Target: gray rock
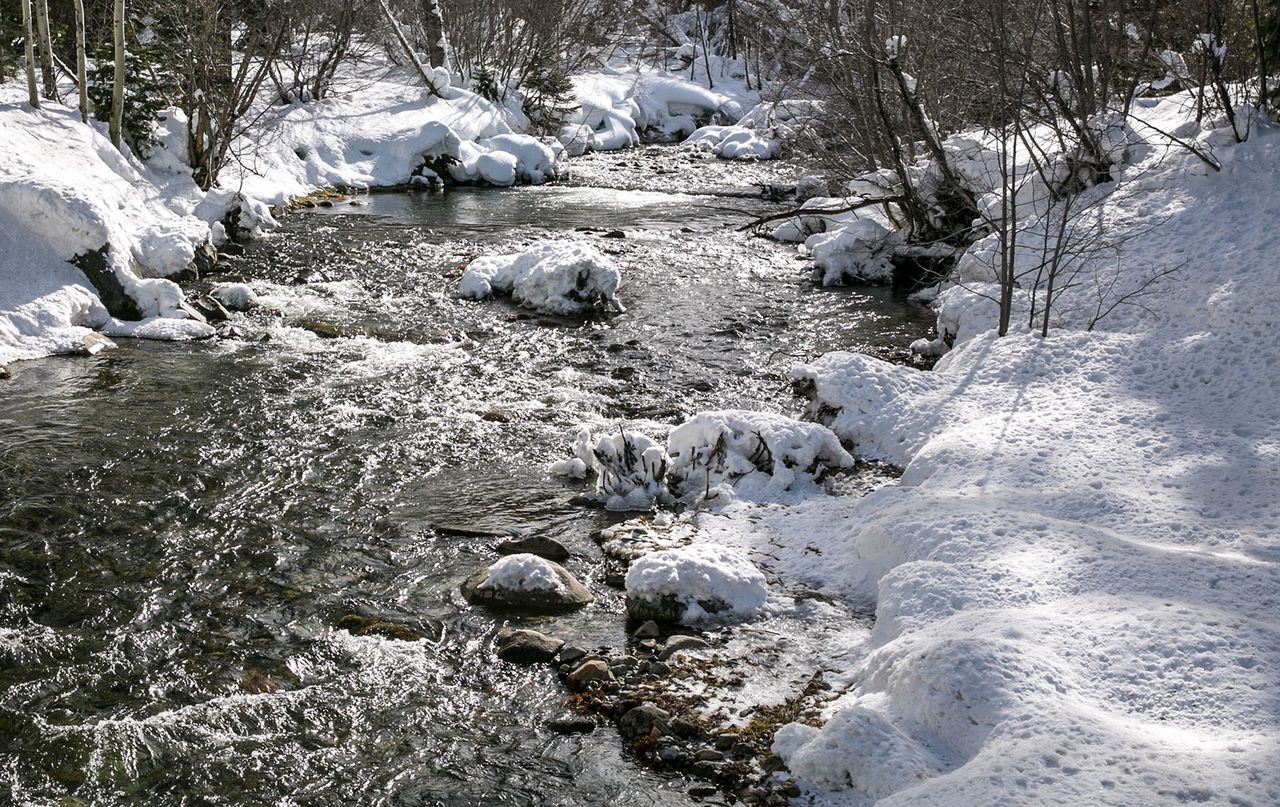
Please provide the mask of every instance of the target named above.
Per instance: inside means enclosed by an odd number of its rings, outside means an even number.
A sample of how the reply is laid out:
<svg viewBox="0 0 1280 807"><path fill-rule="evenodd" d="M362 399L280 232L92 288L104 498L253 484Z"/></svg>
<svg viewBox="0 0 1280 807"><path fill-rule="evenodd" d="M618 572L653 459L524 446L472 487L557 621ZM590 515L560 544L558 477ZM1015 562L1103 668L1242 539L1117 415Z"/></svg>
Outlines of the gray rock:
<svg viewBox="0 0 1280 807"><path fill-rule="evenodd" d="M563 641L534 630L525 629L503 630L498 636L497 655L504 661L521 664L533 664L549 662L555 658L557 651L564 645Z"/></svg>
<svg viewBox="0 0 1280 807"><path fill-rule="evenodd" d="M212 271L216 265L218 258L218 252L211 242L205 241L196 251L192 261L187 271L192 275L192 280L198 280L200 276L204 275Z"/></svg>
<svg viewBox="0 0 1280 807"><path fill-rule="evenodd" d="M656 676L667 676L670 672L670 666L660 661L655 661L650 663L648 670L649 673Z"/></svg>
<svg viewBox="0 0 1280 807"><path fill-rule="evenodd" d="M672 746L659 748L658 755L659 759L670 764L684 764L689 758L688 753L678 747Z"/></svg>
<svg viewBox="0 0 1280 807"><path fill-rule="evenodd" d="M70 262L81 270L97 292L108 312L117 319L134 321L142 319L142 314L136 302L125 290L106 257L111 249L108 243L98 249L75 256Z"/></svg>
<svg viewBox="0 0 1280 807"><path fill-rule="evenodd" d="M190 301L189 306L196 311L205 322L210 323L224 322L231 318L230 312L216 299L210 296L201 296Z"/></svg>
<svg viewBox="0 0 1280 807"><path fill-rule="evenodd" d="M666 595L656 598L629 596L625 599L628 618L633 621L641 622L646 621L653 621L660 624L675 624L680 622L686 610L686 605L673 595Z"/></svg>
<svg viewBox="0 0 1280 807"><path fill-rule="evenodd" d="M594 683L611 683L616 679L605 661L601 659L589 659L578 664L569 674L567 678L567 683L572 690L584 690Z"/></svg>
<svg viewBox="0 0 1280 807"><path fill-rule="evenodd" d="M669 638L665 646L659 654L660 660L667 660L679 653L709 648L710 646L706 641L698 637L686 635L676 635Z"/></svg>
<svg viewBox="0 0 1280 807"><path fill-rule="evenodd" d="M502 555L525 553L533 554L554 561L562 561L568 559L571 553L564 545L554 538L539 535L508 539L501 542L495 549Z"/></svg>
<svg viewBox="0 0 1280 807"><path fill-rule="evenodd" d="M649 620L640 625L632 634L632 637L638 640L651 639L656 639L660 634L660 630L657 624L653 621Z"/></svg>
<svg viewBox="0 0 1280 807"><path fill-rule="evenodd" d="M668 730L670 717L669 713L659 707L649 704L645 704L633 708L626 712L618 721L618 728L621 735L625 738L632 741L652 736L655 732L659 735L665 734Z"/></svg>
<svg viewBox="0 0 1280 807"><path fill-rule="evenodd" d="M755 746L749 743L741 742L736 742L731 749L731 753L735 756L743 757L754 756L756 752Z"/></svg>
<svg viewBox="0 0 1280 807"><path fill-rule="evenodd" d="M691 796L697 798L704 798L716 795L719 791L719 788L713 784L704 782L692 784L686 792Z"/></svg>
<svg viewBox="0 0 1280 807"><path fill-rule="evenodd" d="M715 745L717 749L724 751L731 749L740 739L737 733L728 732L718 735L715 741Z"/></svg>
<svg viewBox="0 0 1280 807"><path fill-rule="evenodd" d="M723 763L708 761L697 761L691 766L690 770L694 775L710 779L714 779L718 778Z"/></svg>
<svg viewBox="0 0 1280 807"><path fill-rule="evenodd" d="M569 572L554 562L548 561L561 584L560 588L532 589L533 590L483 586L490 576L489 568L479 571L466 580L461 587L462 594L471 604L542 613L556 613L580 608L594 601L594 596Z"/></svg>
<svg viewBox="0 0 1280 807"><path fill-rule="evenodd" d="M696 753L695 758L700 761L720 761L724 759L724 754L720 751L709 748L705 748L700 750Z"/></svg>
<svg viewBox="0 0 1280 807"><path fill-rule="evenodd" d="M77 352L81 355L88 356L93 356L105 350L113 349L117 346L111 339L99 333L94 332L90 332L83 337L81 346Z"/></svg>
<svg viewBox="0 0 1280 807"><path fill-rule="evenodd" d="M560 664L572 664L577 662L584 658L588 655L588 651L578 646L571 643L566 643L560 649L557 659Z"/></svg>

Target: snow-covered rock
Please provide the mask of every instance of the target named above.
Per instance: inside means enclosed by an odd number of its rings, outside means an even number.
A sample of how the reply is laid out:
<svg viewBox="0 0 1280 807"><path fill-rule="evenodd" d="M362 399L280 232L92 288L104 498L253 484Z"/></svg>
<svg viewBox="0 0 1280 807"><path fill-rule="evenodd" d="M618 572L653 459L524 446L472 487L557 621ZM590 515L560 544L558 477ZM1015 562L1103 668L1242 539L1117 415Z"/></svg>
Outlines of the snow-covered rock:
<svg viewBox="0 0 1280 807"><path fill-rule="evenodd" d="M596 310L623 310L617 296L622 274L611 260L590 246L568 241L546 241L535 244L521 253L479 257L470 263L459 282L459 291L465 298L484 299L498 293L509 295L514 302L548 314L571 315Z"/></svg>
<svg viewBox="0 0 1280 807"><path fill-rule="evenodd" d="M683 145L696 150L706 151L724 159L755 160L764 160L776 158L781 148L780 143L776 140L759 136L754 130L739 126L724 126L710 125L699 128L684 141Z"/></svg>
<svg viewBox="0 0 1280 807"><path fill-rule="evenodd" d="M210 295L229 310L234 311L246 311L259 305L258 297L249 285L241 283L217 283L211 291Z"/></svg>
<svg viewBox="0 0 1280 807"><path fill-rule="evenodd" d="M579 608L594 601L594 596L570 573L557 563L529 553L507 555L469 578L462 585L462 594L470 603L516 609L555 612Z"/></svg>
<svg viewBox="0 0 1280 807"><path fill-rule="evenodd" d="M580 74L573 79L577 108L567 119L558 137L571 154L588 150L609 151L638 145L642 138L667 140L687 138L701 124L717 119L732 120L741 114L741 106L735 99L680 78L649 70L622 69Z"/></svg>
<svg viewBox="0 0 1280 807"><path fill-rule="evenodd" d="M687 546L650 553L632 563L625 579L628 614L632 619L690 623L712 619L749 619L759 614L766 604L768 589L764 574L739 551L709 543L697 543Z"/></svg>

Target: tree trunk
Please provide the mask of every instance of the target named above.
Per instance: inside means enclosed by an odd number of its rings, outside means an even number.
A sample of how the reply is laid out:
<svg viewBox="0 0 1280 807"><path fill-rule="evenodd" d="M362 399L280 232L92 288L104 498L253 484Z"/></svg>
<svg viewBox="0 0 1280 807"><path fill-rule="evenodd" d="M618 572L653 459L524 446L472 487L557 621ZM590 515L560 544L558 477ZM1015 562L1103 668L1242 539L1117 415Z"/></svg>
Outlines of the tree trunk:
<svg viewBox="0 0 1280 807"><path fill-rule="evenodd" d="M20 0L22 7L24 38L25 66L29 96L29 102L32 108L40 109L40 102L35 73L35 54L31 4L32 0Z"/></svg>
<svg viewBox="0 0 1280 807"><path fill-rule="evenodd" d="M43 83L43 96L49 100L57 101L57 76L53 58L51 41L47 0L35 0L35 10L39 42L39 53Z"/></svg>
<svg viewBox="0 0 1280 807"><path fill-rule="evenodd" d="M125 0L114 0L114 71L111 112L109 124L109 133L111 141L120 151L123 147L122 133L123 123L125 76Z"/></svg>
<svg viewBox="0 0 1280 807"><path fill-rule="evenodd" d="M89 118L90 110L87 87L86 43L85 18L83 0L75 0L76 57L76 67L79 96L79 107L83 123L87 123Z"/></svg>
<svg viewBox="0 0 1280 807"><path fill-rule="evenodd" d="M427 40L428 58L431 67L444 67L452 71L448 51L447 36L443 14L439 0L423 0L423 29Z"/></svg>

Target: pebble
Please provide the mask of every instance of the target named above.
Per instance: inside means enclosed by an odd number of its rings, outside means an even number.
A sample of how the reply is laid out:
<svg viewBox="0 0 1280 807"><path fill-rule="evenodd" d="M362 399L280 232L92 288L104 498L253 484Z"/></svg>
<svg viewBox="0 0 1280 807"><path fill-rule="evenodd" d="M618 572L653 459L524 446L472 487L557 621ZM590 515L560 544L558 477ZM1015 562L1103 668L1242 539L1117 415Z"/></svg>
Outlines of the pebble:
<svg viewBox="0 0 1280 807"><path fill-rule="evenodd" d="M716 748L723 751L728 750L734 746L740 739L738 734L734 733L723 733L718 735L715 741Z"/></svg>
<svg viewBox="0 0 1280 807"><path fill-rule="evenodd" d="M702 798L716 795L720 791L718 787L710 783L695 783L688 788L687 793L691 796L697 798Z"/></svg>
<svg viewBox="0 0 1280 807"><path fill-rule="evenodd" d="M660 735L667 733L671 715L666 711L651 704L643 704L627 711L618 721L618 728L623 737L633 741L651 736L655 731Z"/></svg>
<svg viewBox="0 0 1280 807"><path fill-rule="evenodd" d="M720 751L708 748L700 749L696 754L695 758L700 761L722 761L725 755Z"/></svg>

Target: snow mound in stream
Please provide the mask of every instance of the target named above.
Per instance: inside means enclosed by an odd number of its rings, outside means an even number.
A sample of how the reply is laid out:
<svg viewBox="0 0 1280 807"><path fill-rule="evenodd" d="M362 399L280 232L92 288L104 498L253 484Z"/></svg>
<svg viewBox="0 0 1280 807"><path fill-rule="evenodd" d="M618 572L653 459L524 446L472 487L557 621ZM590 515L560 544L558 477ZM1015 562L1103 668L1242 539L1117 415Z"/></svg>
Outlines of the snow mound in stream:
<svg viewBox="0 0 1280 807"><path fill-rule="evenodd" d="M514 302L547 314L572 315L595 310L624 310L617 297L622 274L610 259L589 246L568 241L543 241L519 253L479 257L470 263L459 282L459 291L465 298L484 299L498 293L510 295Z"/></svg>

